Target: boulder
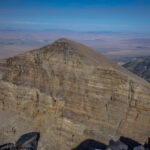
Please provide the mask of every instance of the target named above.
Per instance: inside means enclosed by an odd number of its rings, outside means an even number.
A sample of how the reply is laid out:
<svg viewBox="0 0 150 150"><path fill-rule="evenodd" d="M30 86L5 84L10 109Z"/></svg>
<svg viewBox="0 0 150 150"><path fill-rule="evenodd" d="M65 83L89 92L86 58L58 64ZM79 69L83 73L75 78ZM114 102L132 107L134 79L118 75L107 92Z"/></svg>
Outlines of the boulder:
<svg viewBox="0 0 150 150"><path fill-rule="evenodd" d="M38 142L40 137L40 133L36 132L31 132L33 133L28 133L20 137L16 143L17 144L13 144L11 143L5 144L1 146L0 145L0 150L37 150Z"/></svg>
<svg viewBox="0 0 150 150"><path fill-rule="evenodd" d="M108 147L107 146L106 150L128 150L128 146L119 140L117 141L110 140Z"/></svg>

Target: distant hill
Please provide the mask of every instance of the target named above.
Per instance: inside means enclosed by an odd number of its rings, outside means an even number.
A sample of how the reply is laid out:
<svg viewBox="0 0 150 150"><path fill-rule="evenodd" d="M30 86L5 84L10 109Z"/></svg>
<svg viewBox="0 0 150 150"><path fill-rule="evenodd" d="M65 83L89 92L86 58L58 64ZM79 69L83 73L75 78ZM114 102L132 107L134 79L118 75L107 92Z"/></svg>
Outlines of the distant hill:
<svg viewBox="0 0 150 150"><path fill-rule="evenodd" d="M150 81L150 56L148 57L141 57L132 59L132 60L122 66L124 67L130 71L134 73L144 79L148 81L149 83Z"/></svg>

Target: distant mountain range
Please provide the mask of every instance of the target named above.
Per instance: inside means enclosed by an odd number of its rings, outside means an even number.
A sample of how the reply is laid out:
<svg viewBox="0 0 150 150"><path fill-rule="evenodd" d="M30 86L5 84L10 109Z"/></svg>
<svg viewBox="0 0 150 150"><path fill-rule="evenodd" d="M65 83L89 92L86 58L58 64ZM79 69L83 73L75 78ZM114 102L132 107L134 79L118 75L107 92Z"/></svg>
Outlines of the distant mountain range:
<svg viewBox="0 0 150 150"><path fill-rule="evenodd" d="M131 59L131 60L123 65L123 67L124 67L130 71L134 73L142 78L143 78L149 82L150 82L150 56L148 57L139 57Z"/></svg>

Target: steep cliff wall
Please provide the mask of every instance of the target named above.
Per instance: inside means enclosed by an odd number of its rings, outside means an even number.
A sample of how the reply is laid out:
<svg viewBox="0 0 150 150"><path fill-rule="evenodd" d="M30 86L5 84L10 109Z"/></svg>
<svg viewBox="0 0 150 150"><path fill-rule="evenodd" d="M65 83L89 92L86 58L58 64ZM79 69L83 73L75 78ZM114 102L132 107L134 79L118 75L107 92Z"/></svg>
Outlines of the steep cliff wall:
<svg viewBox="0 0 150 150"><path fill-rule="evenodd" d="M29 132L41 132L41 138L39 142L39 150L45 150L49 149L58 150L69 150L75 147L83 141L87 139L92 139L103 142L107 144L110 139L116 139L122 135L136 140L142 143L144 143L148 136L150 136L150 84L135 76L103 56L88 48L76 42L66 39L60 39L51 45L4 60L1 60L0 65L0 144L4 144L10 142L10 141L15 142L19 136Z"/></svg>

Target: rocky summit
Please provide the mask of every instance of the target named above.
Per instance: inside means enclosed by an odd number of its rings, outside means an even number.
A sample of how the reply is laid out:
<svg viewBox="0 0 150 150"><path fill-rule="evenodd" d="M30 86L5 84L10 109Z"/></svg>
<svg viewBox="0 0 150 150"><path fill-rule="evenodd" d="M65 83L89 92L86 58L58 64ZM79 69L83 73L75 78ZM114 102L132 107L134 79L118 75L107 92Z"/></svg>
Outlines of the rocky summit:
<svg viewBox="0 0 150 150"><path fill-rule="evenodd" d="M0 145L8 143L16 143L19 137L25 134L25 133L36 132L40 133L40 139L38 145L38 150L70 150L75 148L85 140L90 139L98 141L108 145L110 139L117 140L121 136L133 139L141 144L145 143L150 135L150 84L113 62L97 52L77 42L68 39L62 38L50 45L6 59L0 60Z"/></svg>

